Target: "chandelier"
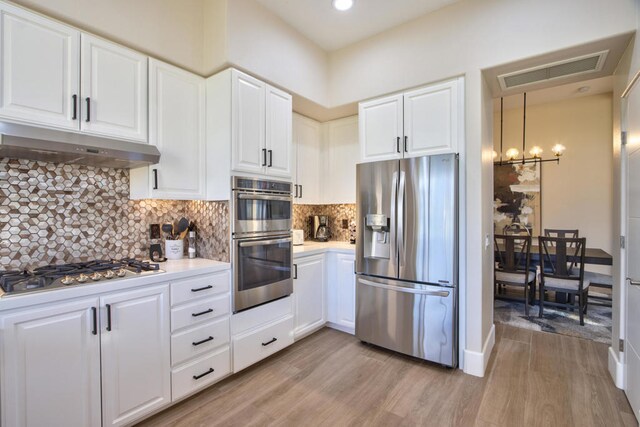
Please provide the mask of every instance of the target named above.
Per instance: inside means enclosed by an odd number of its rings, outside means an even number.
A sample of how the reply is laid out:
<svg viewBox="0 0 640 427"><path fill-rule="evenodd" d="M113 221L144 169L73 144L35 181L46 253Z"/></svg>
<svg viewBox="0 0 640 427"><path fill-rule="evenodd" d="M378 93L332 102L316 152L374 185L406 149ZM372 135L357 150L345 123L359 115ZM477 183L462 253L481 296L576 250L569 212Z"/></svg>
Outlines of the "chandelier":
<svg viewBox="0 0 640 427"><path fill-rule="evenodd" d="M507 159L503 159L503 120L504 106L503 99L501 96L500 135L500 154L493 150L494 165L524 164L531 163L554 162L559 163L561 157L565 151L565 147L561 144L556 144L551 148L554 158L542 159L543 148L537 146L533 146L528 153L530 157L526 157L526 91L524 94L523 121L522 146L522 153L516 148L509 148L504 154Z"/></svg>

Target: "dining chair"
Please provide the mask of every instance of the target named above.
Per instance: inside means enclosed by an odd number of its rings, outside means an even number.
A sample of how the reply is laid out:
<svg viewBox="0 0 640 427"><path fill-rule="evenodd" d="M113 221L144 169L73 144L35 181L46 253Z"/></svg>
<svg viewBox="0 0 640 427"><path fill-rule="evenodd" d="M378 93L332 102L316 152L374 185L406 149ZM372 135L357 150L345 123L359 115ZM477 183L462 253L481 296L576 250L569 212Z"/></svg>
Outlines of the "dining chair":
<svg viewBox="0 0 640 427"><path fill-rule="evenodd" d="M584 325L584 316L587 312L589 280L585 278L584 266L586 242L586 238L568 238L539 236L539 253L541 265L539 291L539 317L543 317L544 305L560 306L572 309L574 305L573 301L575 296L578 296L578 308L580 320L580 325ZM565 303L545 300L547 291L553 291L557 293L565 293L570 296Z"/></svg>
<svg viewBox="0 0 640 427"><path fill-rule="evenodd" d="M529 316L529 305L532 304L535 298L536 282L536 276L535 272L530 270L531 235L494 235L494 247L496 264L494 274L494 295L496 299L525 301L525 315ZM504 289L508 286L522 287L524 290L524 299L507 297Z"/></svg>
<svg viewBox="0 0 640 427"><path fill-rule="evenodd" d="M602 288L612 290L613 280L611 275L590 271L585 268L585 278L589 280L592 288ZM562 237L579 238L579 229L545 229L544 232L546 237ZM590 298L594 299L598 305L611 306L612 304L612 300L611 296L601 296L591 295Z"/></svg>
<svg viewBox="0 0 640 427"><path fill-rule="evenodd" d="M503 228L503 235L526 235L531 236L531 234L528 228L527 227L520 223L514 222L514 223L507 225Z"/></svg>

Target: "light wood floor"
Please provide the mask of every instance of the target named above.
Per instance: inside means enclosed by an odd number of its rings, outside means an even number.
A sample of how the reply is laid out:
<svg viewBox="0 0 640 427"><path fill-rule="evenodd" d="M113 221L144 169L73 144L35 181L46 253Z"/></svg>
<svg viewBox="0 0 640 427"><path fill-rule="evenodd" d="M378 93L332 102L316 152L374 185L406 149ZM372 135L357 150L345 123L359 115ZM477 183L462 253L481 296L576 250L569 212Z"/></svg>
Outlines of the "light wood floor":
<svg viewBox="0 0 640 427"><path fill-rule="evenodd" d="M336 426L348 425L493 426L638 426L623 392L615 387L607 371L607 347L601 343L564 336L496 325L496 344L485 378L478 378L417 360L361 343L353 336L325 328L276 355L143 422L143 426L250 426L276 425L299 426L319 425Z"/></svg>

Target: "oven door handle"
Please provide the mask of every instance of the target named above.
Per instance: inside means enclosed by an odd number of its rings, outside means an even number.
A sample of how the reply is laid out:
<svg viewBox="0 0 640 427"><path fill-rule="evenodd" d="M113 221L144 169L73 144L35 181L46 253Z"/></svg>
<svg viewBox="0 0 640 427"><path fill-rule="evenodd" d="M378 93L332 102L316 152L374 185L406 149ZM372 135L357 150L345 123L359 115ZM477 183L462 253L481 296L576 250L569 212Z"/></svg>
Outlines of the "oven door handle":
<svg viewBox="0 0 640 427"><path fill-rule="evenodd" d="M255 194L246 194L242 193L237 195L238 200L239 199L247 199L252 200L250 199L261 200L268 200L287 201L291 201L292 197L290 196L263 195Z"/></svg>
<svg viewBox="0 0 640 427"><path fill-rule="evenodd" d="M246 242L240 242L237 244L241 247L248 247L266 245L281 243L292 242L292 238L281 238L281 239L259 240L252 241Z"/></svg>

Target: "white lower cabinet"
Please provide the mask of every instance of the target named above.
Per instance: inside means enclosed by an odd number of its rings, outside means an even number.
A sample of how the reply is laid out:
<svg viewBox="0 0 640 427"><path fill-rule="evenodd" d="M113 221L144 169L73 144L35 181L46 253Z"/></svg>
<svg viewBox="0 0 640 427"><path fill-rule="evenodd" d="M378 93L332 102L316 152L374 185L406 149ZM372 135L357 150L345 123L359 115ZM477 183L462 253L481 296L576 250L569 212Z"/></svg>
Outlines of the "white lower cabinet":
<svg viewBox="0 0 640 427"><path fill-rule="evenodd" d="M218 273L198 276L171 283L171 397L174 402L194 393L210 385L227 376L232 372L231 363L230 332L230 309L231 305L230 288L230 271L225 271Z"/></svg>
<svg viewBox="0 0 640 427"><path fill-rule="evenodd" d="M294 276L294 307L295 319L294 338L298 339L307 335L323 327L326 321L325 272L325 256L323 254L297 258L294 259L295 278Z"/></svg>
<svg viewBox="0 0 640 427"><path fill-rule="evenodd" d="M333 253L329 253L328 298L328 319L329 325L337 329L353 334L355 331L355 275L354 271L355 254Z"/></svg>
<svg viewBox="0 0 640 427"><path fill-rule="evenodd" d="M237 372L277 352L293 343L293 316L290 315L282 319L263 326L255 330L234 338L234 371Z"/></svg>
<svg viewBox="0 0 640 427"><path fill-rule="evenodd" d="M100 298L103 313L101 325L101 346L103 410L103 426L116 426L128 424L144 415L170 403L171 399L170 370L169 297L169 285L162 285L107 295Z"/></svg>
<svg viewBox="0 0 640 427"><path fill-rule="evenodd" d="M1 383L1 425L18 427L31 426L99 426L101 422L100 375L100 336L94 321L97 315L98 297L70 302L51 304L38 309L21 310L0 317L2 359L0 375Z"/></svg>

